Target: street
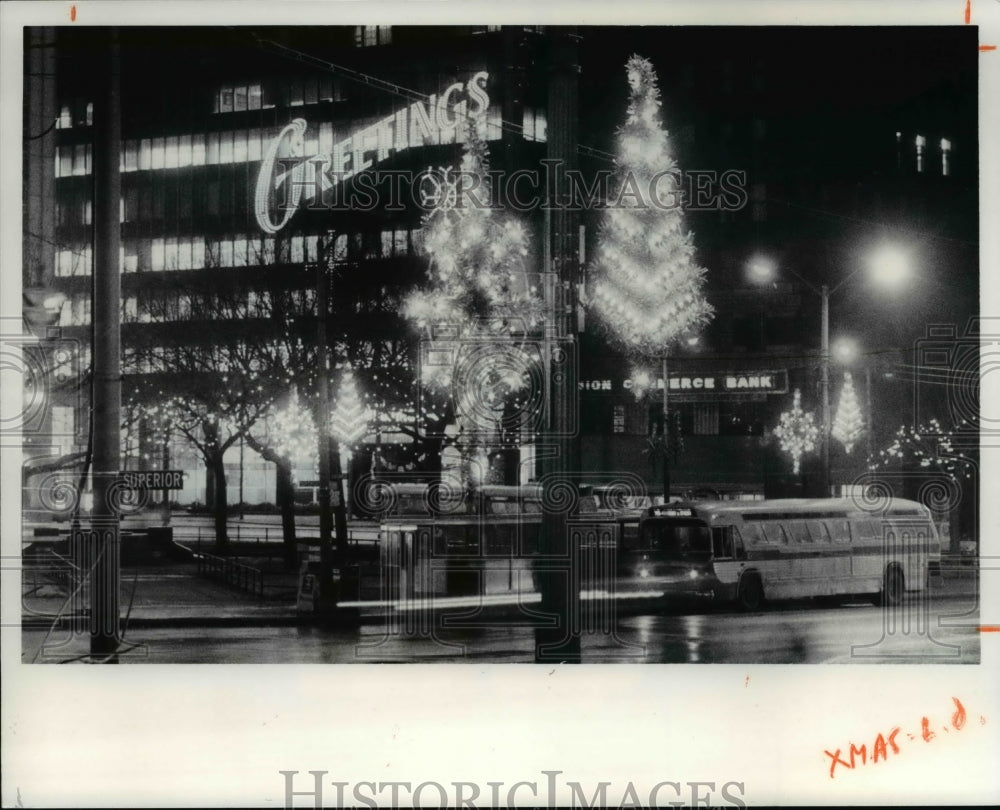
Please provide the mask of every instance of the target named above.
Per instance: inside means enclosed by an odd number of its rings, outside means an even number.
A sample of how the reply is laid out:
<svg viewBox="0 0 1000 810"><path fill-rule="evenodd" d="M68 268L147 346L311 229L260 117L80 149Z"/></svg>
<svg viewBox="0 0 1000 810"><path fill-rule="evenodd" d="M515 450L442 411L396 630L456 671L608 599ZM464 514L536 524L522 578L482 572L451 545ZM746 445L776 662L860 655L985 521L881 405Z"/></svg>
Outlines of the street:
<svg viewBox="0 0 1000 810"><path fill-rule="evenodd" d="M981 660L978 609L973 594L934 594L926 607L926 622L919 622L920 602L888 611L860 601L833 607L817 607L803 601L780 604L758 613L666 611L619 617L606 632L601 628L581 634L583 663L727 663L754 664L977 663ZM394 627L383 622L350 629L329 629L312 626L188 627L139 627L127 633L121 663L375 663L382 662L445 663L529 663L534 661L534 630L511 623L488 627L458 627L434 633L405 632L397 620ZM24 629L22 660L54 663L86 654L87 637L73 637L63 646L56 646L58 630L49 638L45 655L36 655L46 633L41 629Z"/></svg>

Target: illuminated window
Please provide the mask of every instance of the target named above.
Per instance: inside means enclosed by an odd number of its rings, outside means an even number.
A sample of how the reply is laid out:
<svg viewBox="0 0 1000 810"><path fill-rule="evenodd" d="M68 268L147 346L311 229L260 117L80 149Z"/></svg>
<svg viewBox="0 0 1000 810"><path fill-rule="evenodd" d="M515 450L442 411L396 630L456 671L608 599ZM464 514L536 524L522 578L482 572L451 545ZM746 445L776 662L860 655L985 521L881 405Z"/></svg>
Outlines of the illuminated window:
<svg viewBox="0 0 1000 810"><path fill-rule="evenodd" d="M77 145L73 147L73 155L72 174L75 176L86 175L89 171L90 145Z"/></svg>
<svg viewBox="0 0 1000 810"><path fill-rule="evenodd" d="M543 110L538 110L525 107L523 117L523 133L526 140L538 142L545 142L547 138L547 124L546 115Z"/></svg>
<svg viewBox="0 0 1000 810"><path fill-rule="evenodd" d="M125 142L123 155L122 170L128 172L134 171L138 169L138 151L139 145L136 140L129 140Z"/></svg>
<svg viewBox="0 0 1000 810"><path fill-rule="evenodd" d="M195 134L191 136L191 164L197 166L206 164L206 157L205 136L202 134Z"/></svg>
<svg viewBox="0 0 1000 810"><path fill-rule="evenodd" d="M179 167L179 140L177 136L169 136L164 139L164 168L170 169Z"/></svg>
<svg viewBox="0 0 1000 810"><path fill-rule="evenodd" d="M949 176L950 172L950 154L952 146L950 141L948 139L942 138L940 143L942 156L942 176Z"/></svg>
<svg viewBox="0 0 1000 810"><path fill-rule="evenodd" d="M155 170L164 168L165 164L165 139L161 137L152 139L151 156L151 168Z"/></svg>
<svg viewBox="0 0 1000 810"><path fill-rule="evenodd" d="M198 236L191 239L191 269L200 269L206 267L206 251L204 237Z"/></svg>
<svg viewBox="0 0 1000 810"><path fill-rule="evenodd" d="M60 111L60 115L57 121L57 128L62 129L67 129L72 128L72 117L70 108L67 106L63 106Z"/></svg>
<svg viewBox="0 0 1000 810"><path fill-rule="evenodd" d="M177 166L182 167L191 165L192 161L192 139L191 135L182 135L177 138Z"/></svg>
<svg viewBox="0 0 1000 810"><path fill-rule="evenodd" d="M219 154L220 150L219 141L219 133L213 133L207 134L206 147L206 165L215 165L219 163Z"/></svg>
<svg viewBox="0 0 1000 810"><path fill-rule="evenodd" d="M247 241L245 237L240 236L233 240L233 258L232 262L233 266L242 267L247 266Z"/></svg>
<svg viewBox="0 0 1000 810"><path fill-rule="evenodd" d="M141 140L139 144L139 157L138 168L141 170L147 170L152 168L152 140L147 138Z"/></svg>
<svg viewBox="0 0 1000 810"><path fill-rule="evenodd" d="M152 239L151 246L151 270L158 272L164 269L165 240L161 238Z"/></svg>
<svg viewBox="0 0 1000 810"><path fill-rule="evenodd" d="M924 150L926 143L925 137L921 135L917 135L915 139L916 153L916 169L918 173L923 172L923 164Z"/></svg>
<svg viewBox="0 0 1000 810"><path fill-rule="evenodd" d="M219 149L218 162L224 164L233 163L233 133L229 132L219 133Z"/></svg>
<svg viewBox="0 0 1000 810"><path fill-rule="evenodd" d="M248 131L247 136L247 149L246 160L252 161L260 160L262 155L262 134L260 128L255 128Z"/></svg>
<svg viewBox="0 0 1000 810"><path fill-rule="evenodd" d="M178 269L178 241L176 237L170 237L165 240L164 250L163 270L174 270Z"/></svg>
<svg viewBox="0 0 1000 810"><path fill-rule="evenodd" d="M192 268L192 247L190 239L179 239L177 243L177 269L184 270L188 270Z"/></svg>
<svg viewBox="0 0 1000 810"><path fill-rule="evenodd" d="M251 110L262 109L262 86L259 84L249 85L247 89L247 108Z"/></svg>
<svg viewBox="0 0 1000 810"><path fill-rule="evenodd" d="M247 162L247 133L244 131L238 131L233 133L233 148L232 161L238 163Z"/></svg>
<svg viewBox="0 0 1000 810"><path fill-rule="evenodd" d="M391 26L355 26L355 46L360 47L364 47L390 44L392 40Z"/></svg>

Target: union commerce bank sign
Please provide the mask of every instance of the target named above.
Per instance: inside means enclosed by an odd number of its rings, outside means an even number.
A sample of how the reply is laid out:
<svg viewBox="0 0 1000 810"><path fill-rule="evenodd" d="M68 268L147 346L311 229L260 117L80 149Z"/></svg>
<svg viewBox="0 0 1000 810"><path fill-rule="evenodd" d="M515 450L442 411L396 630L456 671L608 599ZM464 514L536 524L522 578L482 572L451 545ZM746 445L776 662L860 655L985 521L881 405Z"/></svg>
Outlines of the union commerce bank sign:
<svg viewBox="0 0 1000 810"><path fill-rule="evenodd" d="M317 195L384 160L407 149L440 142L443 137L450 137L458 127L483 116L491 104L486 89L489 73L480 70L466 82L456 82L439 94L432 94L424 101L414 102L334 143L332 152L301 160L288 170L284 165L303 156L307 121L294 119L282 129L265 150L257 180L254 198L254 211L258 225L267 233L277 233L286 225L300 205L315 199ZM274 205L275 196L284 190L281 206Z"/></svg>
<svg viewBox="0 0 1000 810"><path fill-rule="evenodd" d="M788 392L787 370L773 370L711 374L669 374L669 392L695 398L702 396L707 399L716 395L767 394L782 394ZM663 377L642 383L631 378L615 381L611 379L592 379L579 381L580 391L612 393L630 392L640 394L644 389L663 390Z"/></svg>

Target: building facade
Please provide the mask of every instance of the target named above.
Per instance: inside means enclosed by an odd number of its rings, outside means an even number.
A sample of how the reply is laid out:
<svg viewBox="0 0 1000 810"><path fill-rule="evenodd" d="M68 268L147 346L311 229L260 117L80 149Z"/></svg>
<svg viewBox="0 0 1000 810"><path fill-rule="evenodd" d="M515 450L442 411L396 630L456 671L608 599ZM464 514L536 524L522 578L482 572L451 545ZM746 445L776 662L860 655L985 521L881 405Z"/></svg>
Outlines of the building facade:
<svg viewBox="0 0 1000 810"><path fill-rule="evenodd" d="M499 26L433 28L356 26L307 29L120 29L122 364L127 400L149 404L241 375L269 391L294 361L294 348L315 342L318 306L317 267L329 271L328 338L336 363L349 363L376 416L354 455L356 474L376 467L425 477L441 474L440 445L420 444L419 335L399 312L405 293L427 281L422 219L441 188L427 183L425 169L457 165L470 124L481 125L502 206L548 196L544 159L578 162L585 177L614 166L614 133L627 94L622 64L636 43L598 31ZM822 110L822 87L806 102L789 65L808 44L783 53L726 28L729 56L721 62L664 31L643 33L645 45L671 40L669 54L653 53L664 91L664 115L682 170L740 171L741 203L690 205L688 213L716 315L697 343L672 346L667 362L672 490L747 497L816 492L818 459L809 456L796 476L772 431L798 388L809 411L818 408L819 300L797 277L832 286L856 269L845 257L873 219L890 228L936 228L953 242L932 245L940 273L965 273L972 258L960 245L967 211L975 205L974 109L948 108L948 88L936 87L889 106L865 95L851 108ZM45 136L29 141L25 153L25 283L66 295L58 326L81 346L78 369L87 370L92 322L94 105L101 97L88 69L101 43L92 30L27 29L26 121ZM611 349L599 326L578 307L580 467L589 472L637 471L654 491L662 483L663 360L624 357ZM523 219L532 236L532 272L555 274L565 307L586 291L586 261L600 237L600 207L558 214L524 204ZM164 449L153 428L139 420L125 429L127 466L181 466L189 475L180 500L206 502L213 497L204 459L176 430ZM234 421L224 453L229 501L272 502L274 465L239 438ZM60 453L79 452L86 443L87 397L78 395L50 409ZM794 270L761 288L747 281L746 266L761 253ZM271 361L237 367L238 346L256 344L271 335ZM533 474L530 434L518 433L519 462L504 474L525 480ZM876 373L876 398L888 413L909 394ZM865 467L858 458L834 451L838 483L847 483ZM845 289L833 314L871 311L861 293ZM906 342L894 339L868 347L871 357L896 357ZM832 375L833 406L841 377Z"/></svg>

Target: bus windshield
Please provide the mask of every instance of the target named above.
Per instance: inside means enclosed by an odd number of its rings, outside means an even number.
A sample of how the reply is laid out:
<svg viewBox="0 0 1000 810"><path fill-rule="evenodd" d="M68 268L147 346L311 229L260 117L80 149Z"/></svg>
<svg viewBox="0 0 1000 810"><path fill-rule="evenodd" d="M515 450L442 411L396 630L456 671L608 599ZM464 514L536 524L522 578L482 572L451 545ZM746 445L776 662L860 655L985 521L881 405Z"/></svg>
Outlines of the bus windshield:
<svg viewBox="0 0 1000 810"><path fill-rule="evenodd" d="M710 530L704 522L696 520L679 520L675 519L661 520L653 519L643 523L641 531L641 544L643 548L683 556L710 557L712 548Z"/></svg>

